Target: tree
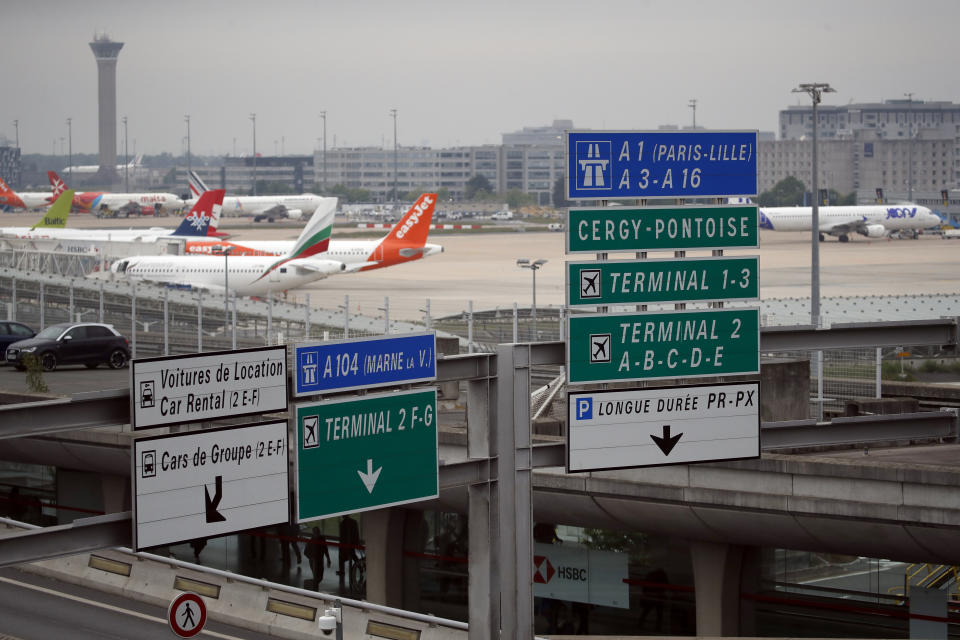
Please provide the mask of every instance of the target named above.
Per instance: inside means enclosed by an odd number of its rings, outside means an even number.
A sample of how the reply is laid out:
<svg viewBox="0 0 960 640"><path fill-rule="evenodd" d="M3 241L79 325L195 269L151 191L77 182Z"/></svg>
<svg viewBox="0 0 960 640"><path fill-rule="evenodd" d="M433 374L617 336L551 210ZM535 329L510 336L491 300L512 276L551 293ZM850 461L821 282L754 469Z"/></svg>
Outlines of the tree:
<svg viewBox="0 0 960 640"><path fill-rule="evenodd" d="M552 203L555 208L561 208L568 207L569 203L566 198L566 194L564 177L560 175L556 180L553 186L552 193Z"/></svg>
<svg viewBox="0 0 960 640"><path fill-rule="evenodd" d="M804 204L804 195L807 189L802 182L793 176L788 176L777 183L772 190L764 192L759 196L758 200L759 206L800 206Z"/></svg>
<svg viewBox="0 0 960 640"><path fill-rule="evenodd" d="M524 193L521 189L512 189L505 194L505 199L507 204L510 209L517 210L524 206L536 204L536 196L533 194Z"/></svg>
<svg viewBox="0 0 960 640"><path fill-rule="evenodd" d="M484 175L476 174L466 183L465 187L464 196L466 200L474 200L479 196L482 198L493 194L493 187L489 180Z"/></svg>

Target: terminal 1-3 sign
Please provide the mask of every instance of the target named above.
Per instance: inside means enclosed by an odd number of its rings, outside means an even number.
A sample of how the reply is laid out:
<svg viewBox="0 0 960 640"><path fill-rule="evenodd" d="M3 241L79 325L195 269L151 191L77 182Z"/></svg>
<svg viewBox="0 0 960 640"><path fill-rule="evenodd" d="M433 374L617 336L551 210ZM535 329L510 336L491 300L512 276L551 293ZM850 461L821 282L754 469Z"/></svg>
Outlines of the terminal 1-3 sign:
<svg viewBox="0 0 960 640"><path fill-rule="evenodd" d="M738 196L757 194L757 131L569 131L567 135L566 161L567 199L623 199Z"/></svg>
<svg viewBox="0 0 960 640"><path fill-rule="evenodd" d="M391 393L371 394L359 398L331 399L296 406L296 471L297 521L300 522L434 498L438 495L438 442L436 389L428 388Z"/></svg>

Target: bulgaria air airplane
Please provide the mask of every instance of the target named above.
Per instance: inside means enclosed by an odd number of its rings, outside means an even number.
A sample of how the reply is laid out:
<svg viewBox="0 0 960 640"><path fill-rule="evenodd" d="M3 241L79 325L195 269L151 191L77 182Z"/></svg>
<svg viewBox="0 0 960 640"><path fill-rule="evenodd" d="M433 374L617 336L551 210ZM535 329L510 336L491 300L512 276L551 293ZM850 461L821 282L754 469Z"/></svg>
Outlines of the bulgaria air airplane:
<svg viewBox="0 0 960 640"><path fill-rule="evenodd" d="M437 198L435 193L423 194L386 236L378 240L368 241L359 240L355 241L331 240L323 257L342 262L347 265L347 271L365 271L399 264L443 252L443 246L426 243ZM186 253L208 255L222 252L224 248L231 247L231 256L242 255L283 255L291 249L292 243L288 241L221 241L196 239L186 242Z"/></svg>
<svg viewBox="0 0 960 640"><path fill-rule="evenodd" d="M304 228L296 242L284 256L223 256L205 255L168 256L141 256L124 259L111 264L111 273L132 280L143 280L222 292L227 288L239 295L268 295L303 286L313 281L345 271L343 262L317 257L328 249L333 222L335 207L316 211Z"/></svg>
<svg viewBox="0 0 960 640"><path fill-rule="evenodd" d="M870 238L884 237L895 231L912 231L915 238L918 231L941 224L941 218L929 209L922 206L903 204L905 205L823 206L818 208L820 238L822 242L825 234L837 236L840 242L849 242L851 233L858 233ZM812 207L765 207L760 209L760 228L776 231L807 231L811 229Z"/></svg>

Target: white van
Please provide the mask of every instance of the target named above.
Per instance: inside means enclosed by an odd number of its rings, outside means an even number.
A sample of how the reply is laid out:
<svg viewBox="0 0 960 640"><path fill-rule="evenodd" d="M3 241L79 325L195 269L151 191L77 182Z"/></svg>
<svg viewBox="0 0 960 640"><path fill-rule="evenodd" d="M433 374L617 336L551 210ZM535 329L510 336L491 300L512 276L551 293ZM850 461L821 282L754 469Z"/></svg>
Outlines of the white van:
<svg viewBox="0 0 960 640"><path fill-rule="evenodd" d="M492 217L493 220L512 220L514 216L513 217L513 212L508 210L500 211L493 214Z"/></svg>

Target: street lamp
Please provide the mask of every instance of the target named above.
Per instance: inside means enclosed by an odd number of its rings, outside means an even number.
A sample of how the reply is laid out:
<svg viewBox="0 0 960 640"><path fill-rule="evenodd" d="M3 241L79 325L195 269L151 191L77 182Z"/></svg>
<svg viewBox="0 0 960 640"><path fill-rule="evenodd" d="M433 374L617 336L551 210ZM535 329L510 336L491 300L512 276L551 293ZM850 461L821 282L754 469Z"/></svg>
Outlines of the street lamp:
<svg viewBox="0 0 960 640"><path fill-rule="evenodd" d="M322 135L323 133L322 162L323 170L322 193L326 196L327 176L326 153L326 110L320 111L320 115L323 125Z"/></svg>
<svg viewBox="0 0 960 640"><path fill-rule="evenodd" d="M531 315L533 330L534 342L537 337L536 316L536 272L548 261L545 259L537 259L532 262L528 259L524 258L516 259L517 266L521 268L530 269L532 272L532 304Z"/></svg>
<svg viewBox="0 0 960 640"><path fill-rule="evenodd" d="M123 116L122 120L124 127L124 167L125 191L129 193L128 170L129 170L128 143L128 120L127 116Z"/></svg>
<svg viewBox="0 0 960 640"><path fill-rule="evenodd" d="M688 105L692 110L692 128L696 131L696 111L697 99L689 99Z"/></svg>
<svg viewBox="0 0 960 640"><path fill-rule="evenodd" d="M225 267L224 271L225 281L224 285L225 323L224 328L225 326L224 334L226 334L226 328L230 323L229 300L229 275L228 260L230 253L234 250L235 246L226 246L220 245L216 250L216 252L222 254L225 260ZM235 344L235 327L233 327L234 336L233 340Z"/></svg>
<svg viewBox="0 0 960 640"><path fill-rule="evenodd" d="M812 246L811 275L811 322L815 327L819 326L820 306L819 251L819 242L820 238L819 221L818 157L817 142L818 121L817 106L821 101L822 93L836 92L828 83L803 83L791 91L797 93L806 93L811 96L813 115L812 142L812 189L813 199L811 229Z"/></svg>
<svg viewBox="0 0 960 640"><path fill-rule="evenodd" d="M19 132L19 121L20 120L16 119L12 121L15 129L15 133L16 147L18 148L20 147Z"/></svg>
<svg viewBox="0 0 960 640"><path fill-rule="evenodd" d="M251 113L249 117L252 122L253 136L253 195L257 195L257 165L256 142L256 113Z"/></svg>
<svg viewBox="0 0 960 640"><path fill-rule="evenodd" d="M908 187L908 202L913 202L913 138L912 125L913 121L912 114L912 100L913 92L903 94L908 98Z"/></svg>
<svg viewBox="0 0 960 640"><path fill-rule="evenodd" d="M69 151L68 162L68 171L69 177L71 184L73 183L72 178L72 118L69 117L65 120L68 127L68 147Z"/></svg>
<svg viewBox="0 0 960 640"><path fill-rule="evenodd" d="M190 122L190 115L188 114L184 116L185 124L186 122L187 136L187 155L188 173L192 170L191 158L191 145Z"/></svg>
<svg viewBox="0 0 960 640"><path fill-rule="evenodd" d="M394 180L393 197L394 205L396 206L398 199L397 189L398 173L397 135L397 116L398 110L395 108L390 110L393 118L394 132Z"/></svg>

